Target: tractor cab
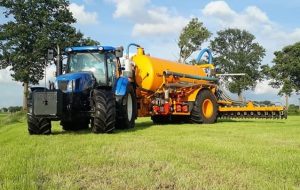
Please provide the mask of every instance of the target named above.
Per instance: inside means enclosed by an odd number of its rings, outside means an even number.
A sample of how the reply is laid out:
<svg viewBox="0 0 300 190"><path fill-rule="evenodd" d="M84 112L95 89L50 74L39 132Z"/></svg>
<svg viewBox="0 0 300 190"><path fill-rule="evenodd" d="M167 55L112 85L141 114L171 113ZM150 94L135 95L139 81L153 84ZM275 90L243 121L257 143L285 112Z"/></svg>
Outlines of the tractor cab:
<svg viewBox="0 0 300 190"><path fill-rule="evenodd" d="M56 88L61 90L66 93L71 92L80 92L93 87L94 86L100 86L113 87L114 84L118 75L118 68L120 64L119 58L122 57L123 48L116 48L108 46L84 46L80 47L69 47L64 50L67 56L67 63L65 67L63 72L57 72L58 74L56 81Z"/></svg>

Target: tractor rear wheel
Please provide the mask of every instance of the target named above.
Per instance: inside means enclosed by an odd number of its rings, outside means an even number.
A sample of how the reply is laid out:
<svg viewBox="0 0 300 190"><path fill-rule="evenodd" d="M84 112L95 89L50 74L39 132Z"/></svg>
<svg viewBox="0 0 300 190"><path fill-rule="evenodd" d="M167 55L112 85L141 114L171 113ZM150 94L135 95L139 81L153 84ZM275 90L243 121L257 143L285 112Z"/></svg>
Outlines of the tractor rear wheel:
<svg viewBox="0 0 300 190"><path fill-rule="evenodd" d="M127 87L127 91L125 96L118 96L116 97L117 111L117 119L116 128L121 129L123 129L134 128L135 124L135 120L137 116L137 105L136 96L133 88L132 85L128 85Z"/></svg>
<svg viewBox="0 0 300 190"><path fill-rule="evenodd" d="M29 134L33 135L36 134L41 134L46 135L51 134L51 121L49 119L43 118L38 118L32 115L28 114L27 116L28 130Z"/></svg>
<svg viewBox="0 0 300 190"><path fill-rule="evenodd" d="M95 110L94 115L92 120L93 122L92 127L92 131L95 133L108 133L112 132L115 128L116 118L116 108L114 95L112 91L111 90L99 89L95 89L93 92L94 112Z"/></svg>
<svg viewBox="0 0 300 190"><path fill-rule="evenodd" d="M214 95L208 90L203 90L198 93L198 94L191 113L191 121L195 123L204 123L208 124L215 123L217 119L217 112L218 108L217 101Z"/></svg>

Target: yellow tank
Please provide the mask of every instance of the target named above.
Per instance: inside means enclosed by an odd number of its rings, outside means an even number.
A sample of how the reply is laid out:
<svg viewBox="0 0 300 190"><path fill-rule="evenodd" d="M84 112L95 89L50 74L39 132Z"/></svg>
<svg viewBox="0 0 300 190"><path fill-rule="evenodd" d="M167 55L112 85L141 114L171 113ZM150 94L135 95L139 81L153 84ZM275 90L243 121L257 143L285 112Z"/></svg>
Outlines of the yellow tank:
<svg viewBox="0 0 300 190"><path fill-rule="evenodd" d="M163 81L163 71L170 71L185 74L200 76L206 76L206 74L202 68L198 66L190 65L174 62L153 57L144 54L143 48L138 48L137 54L132 57L132 59L136 66L136 71L135 75L137 85L143 89L151 91L156 91L162 85ZM191 82L196 83L200 83L200 80L191 79L185 78L180 78L181 81ZM169 83L171 79L167 79ZM202 82L203 84L203 79Z"/></svg>

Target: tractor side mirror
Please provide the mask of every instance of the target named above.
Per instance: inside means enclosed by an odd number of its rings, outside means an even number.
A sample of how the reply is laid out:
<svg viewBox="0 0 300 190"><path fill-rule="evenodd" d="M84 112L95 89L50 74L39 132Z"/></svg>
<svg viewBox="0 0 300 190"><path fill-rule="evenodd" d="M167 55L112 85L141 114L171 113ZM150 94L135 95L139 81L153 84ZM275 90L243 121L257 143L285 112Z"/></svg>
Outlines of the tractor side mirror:
<svg viewBox="0 0 300 190"><path fill-rule="evenodd" d="M121 46L122 47L117 47L115 51L115 54L117 58L119 58L123 57L123 52L124 48Z"/></svg>
<svg viewBox="0 0 300 190"><path fill-rule="evenodd" d="M53 60L54 58L54 50L52 49L48 49L47 56L47 60Z"/></svg>

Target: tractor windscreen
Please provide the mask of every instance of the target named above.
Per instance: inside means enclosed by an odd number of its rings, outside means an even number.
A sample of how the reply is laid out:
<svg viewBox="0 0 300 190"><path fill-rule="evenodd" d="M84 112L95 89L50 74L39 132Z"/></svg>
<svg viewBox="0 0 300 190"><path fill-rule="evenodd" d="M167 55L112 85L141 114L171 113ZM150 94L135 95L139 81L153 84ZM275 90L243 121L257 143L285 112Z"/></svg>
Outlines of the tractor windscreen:
<svg viewBox="0 0 300 190"><path fill-rule="evenodd" d="M93 73L98 82L102 83L106 83L105 74L105 61L104 63L105 58L105 54L101 53L94 52L90 52L88 53L82 53L70 54L69 59L69 72L76 72L85 71L89 71Z"/></svg>

